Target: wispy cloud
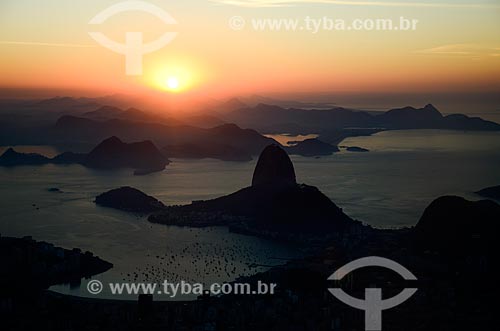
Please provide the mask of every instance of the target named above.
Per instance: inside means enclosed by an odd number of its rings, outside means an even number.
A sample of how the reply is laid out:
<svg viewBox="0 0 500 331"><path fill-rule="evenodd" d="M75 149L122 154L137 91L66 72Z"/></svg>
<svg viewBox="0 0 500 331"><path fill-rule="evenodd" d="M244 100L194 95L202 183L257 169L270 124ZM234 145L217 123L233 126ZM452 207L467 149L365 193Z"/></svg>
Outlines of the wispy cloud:
<svg viewBox="0 0 500 331"><path fill-rule="evenodd" d="M414 52L419 54L434 55L461 56L468 57L491 56L496 57L500 56L500 48L496 47L486 46L474 44L449 44L427 49L419 50Z"/></svg>
<svg viewBox="0 0 500 331"><path fill-rule="evenodd" d="M221 4L245 7L279 7L292 6L302 4L326 4L352 6L367 6L390 7L420 7L443 8L500 8L500 4L471 3L421 2L386 1L367 1L345 0L210 0L211 2Z"/></svg>
<svg viewBox="0 0 500 331"><path fill-rule="evenodd" d="M43 42L23 41L0 41L0 44L7 45L31 46L38 46L59 47L80 48L85 48L96 47L93 45L80 44L62 43L51 43Z"/></svg>

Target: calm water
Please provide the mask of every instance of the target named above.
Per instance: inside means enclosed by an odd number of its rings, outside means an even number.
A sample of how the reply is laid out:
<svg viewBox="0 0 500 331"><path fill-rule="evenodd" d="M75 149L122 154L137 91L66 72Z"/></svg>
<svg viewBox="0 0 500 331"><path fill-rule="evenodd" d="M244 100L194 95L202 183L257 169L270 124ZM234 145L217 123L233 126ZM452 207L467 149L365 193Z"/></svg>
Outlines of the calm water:
<svg viewBox="0 0 500 331"><path fill-rule="evenodd" d="M267 134L264 136L274 139L281 144L285 146L289 145L289 143L297 142L306 140L307 139L311 139L316 138L319 136L316 134L299 135L281 134Z"/></svg>
<svg viewBox="0 0 500 331"><path fill-rule="evenodd" d="M229 233L226 228L191 229L150 224L144 217L97 206L92 202L96 195L112 188L128 185L136 187L157 197L168 204L188 203L192 200L211 198L247 186L252 164L228 163L211 160L199 161L175 161L165 172L148 176L132 176L130 171L113 172L93 171L77 165L65 166L48 165L39 167L0 168L0 211L0 232L4 235L18 236L31 235L38 240L44 240L66 248L78 247L90 251L114 264L114 269L95 277L104 283L121 281L160 282L166 279L172 282L183 280L190 282L200 282L208 284L232 280L241 275L249 275L265 270L263 266L253 266L254 264L267 266L281 264L287 259L300 256L301 252L290 246L247 236ZM54 290L88 297L85 280L81 287L55 286ZM63 193L47 192L49 187L58 187ZM104 292L100 297L116 298Z"/></svg>
<svg viewBox="0 0 500 331"><path fill-rule="evenodd" d="M31 235L38 240L44 240L67 248L78 247L91 251L116 265L113 269L95 278L105 281L160 281L164 279L211 283L232 280L241 275L248 275L264 270L265 266L283 263L283 259L299 256L303 253L287 245L230 233L225 228L191 229L149 224L143 217L96 206L93 202L94 197L101 192L124 185L133 186L155 196L167 204L183 204L195 200L213 198L249 185L256 160L246 163L207 160L175 160L164 172L141 177L131 176L131 171L110 172L90 170L77 165L65 166L48 165L37 167L0 168L0 232L4 235L18 236ZM479 199L472 192L483 187L500 184L500 133L470 133L443 131L417 130L384 132L370 137L348 138L341 145L364 147L370 149L369 153L342 152L328 157L316 158L292 157L296 169L298 181L317 186L350 216L377 227L393 227L412 226L417 222L424 209L433 199L446 194L456 194L472 199ZM57 286L56 291L87 296L84 281L81 287ZM63 193L47 192L49 187L59 187ZM37 151L36 147L26 148L24 152ZM100 297L111 297L107 292Z"/></svg>

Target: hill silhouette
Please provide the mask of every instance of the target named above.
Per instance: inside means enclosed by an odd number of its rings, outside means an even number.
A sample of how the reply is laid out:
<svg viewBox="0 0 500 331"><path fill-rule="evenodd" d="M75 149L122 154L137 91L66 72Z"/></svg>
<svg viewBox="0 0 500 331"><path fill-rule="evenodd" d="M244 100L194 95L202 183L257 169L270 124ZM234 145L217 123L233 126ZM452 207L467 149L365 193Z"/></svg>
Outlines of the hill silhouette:
<svg viewBox="0 0 500 331"><path fill-rule="evenodd" d="M94 144L111 136L118 136L127 141L150 140L156 145L162 148L169 157L184 157L186 154L196 158L213 157L224 159L234 159L233 155L238 155L237 159L247 160L256 155L266 146L276 142L272 139L265 137L254 130L241 128L233 124L226 124L208 129L184 125L169 125L154 123L132 121L117 119L102 121L98 121L72 116L62 116L51 130L50 136L52 141L73 141L84 142L88 144ZM205 152L211 149L217 152ZM196 154L198 149L201 154ZM188 146L193 150L187 150Z"/></svg>
<svg viewBox="0 0 500 331"><path fill-rule="evenodd" d="M302 233L315 234L322 233L326 235L344 231L351 226L358 224L349 217L316 187L296 183L293 165L286 152L277 145L270 145L263 150L256 165L252 180L252 185L231 194L210 200L202 201L194 201L191 205L177 206L170 206L159 212L151 215L148 220L155 223L170 224L186 226L197 226L228 225L234 230L257 234L271 231L277 236L293 233L297 234Z"/></svg>
<svg viewBox="0 0 500 331"><path fill-rule="evenodd" d="M169 162L167 158L161 153L151 141L145 141L132 143L128 144L123 142L118 138L113 136L99 143L89 154L65 152L54 157L50 158L34 153L18 153L11 147L0 156L0 166L39 165L51 163L58 164L80 164L90 168L107 169L130 168L135 169L135 174L146 174L151 172L162 171Z"/></svg>
<svg viewBox="0 0 500 331"><path fill-rule="evenodd" d="M131 168L141 170L159 171L163 170L168 163L167 159L156 147L151 141L146 141L127 144L123 142L118 138L113 136L105 140L95 147L86 157L83 163L86 167L107 169L122 168Z"/></svg>
<svg viewBox="0 0 500 331"><path fill-rule="evenodd" d="M488 200L474 201L469 201L461 197L453 196L443 196L433 201L425 210L422 216L414 229L414 233L417 247L425 251L431 251L446 256L450 256L463 259L466 256L474 253L489 254L493 254L496 250L497 235L500 228L500 205Z"/></svg>
<svg viewBox="0 0 500 331"><path fill-rule="evenodd" d="M293 165L289 157L285 151L277 145L269 145L262 151L255 168L252 180L252 186L255 187L271 187L269 188L296 185L296 178Z"/></svg>
<svg viewBox="0 0 500 331"><path fill-rule="evenodd" d="M8 148L0 157L0 165L5 166L31 165L38 165L45 164L50 162L50 158L48 158L42 155L34 153L20 153L16 151L12 148Z"/></svg>
<svg viewBox="0 0 500 331"><path fill-rule="evenodd" d="M474 117L459 114L443 115L431 103L422 108L406 107L389 110L383 113L374 113L340 107L336 107L328 109L313 109L285 108L268 104L260 104L253 108L245 108L236 110L225 115L223 119L240 125L254 128L262 132L284 132L301 134L308 133L320 133L320 138L334 130L342 130L355 128L360 129L370 129L377 128L381 130L408 129L438 129L492 131L500 131L500 124Z"/></svg>

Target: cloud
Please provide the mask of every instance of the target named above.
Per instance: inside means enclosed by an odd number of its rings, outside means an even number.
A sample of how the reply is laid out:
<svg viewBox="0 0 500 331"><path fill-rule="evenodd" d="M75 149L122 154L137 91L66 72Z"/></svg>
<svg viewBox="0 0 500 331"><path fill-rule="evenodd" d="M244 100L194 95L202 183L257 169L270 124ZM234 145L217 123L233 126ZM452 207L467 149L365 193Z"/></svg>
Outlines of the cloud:
<svg viewBox="0 0 500 331"><path fill-rule="evenodd" d="M327 4L353 6L367 6L390 7L420 7L443 8L500 8L500 5L496 4L472 3L454 3L414 2L392 1L367 1L345 0L209 0L214 3L244 7L251 7L255 8L264 7L279 7L292 6L302 4Z"/></svg>
<svg viewBox="0 0 500 331"><path fill-rule="evenodd" d="M96 47L93 45L80 44L60 43L51 43L43 42L21 41L0 41L0 44L6 45L10 45L31 46L39 46L60 47L79 48L83 48Z"/></svg>
<svg viewBox="0 0 500 331"><path fill-rule="evenodd" d="M419 54L434 55L462 56L466 57L491 56L496 57L500 56L500 47L493 47L474 44L449 44L427 49L419 50L414 52Z"/></svg>

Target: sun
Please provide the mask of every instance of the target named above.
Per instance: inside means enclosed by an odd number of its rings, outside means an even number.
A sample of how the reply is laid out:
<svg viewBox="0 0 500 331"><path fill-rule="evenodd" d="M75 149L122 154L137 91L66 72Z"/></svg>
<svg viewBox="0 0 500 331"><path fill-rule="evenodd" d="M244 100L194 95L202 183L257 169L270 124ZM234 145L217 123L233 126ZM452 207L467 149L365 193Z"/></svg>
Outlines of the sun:
<svg viewBox="0 0 500 331"><path fill-rule="evenodd" d="M189 91L199 84L203 71L193 64L180 62L175 63L167 63L152 65L145 75L141 79L144 84L157 90L173 94L184 93Z"/></svg>
<svg viewBox="0 0 500 331"><path fill-rule="evenodd" d="M172 77L168 77L166 83L167 88L171 90L175 90L179 89L180 85L179 79L177 77L171 76Z"/></svg>

